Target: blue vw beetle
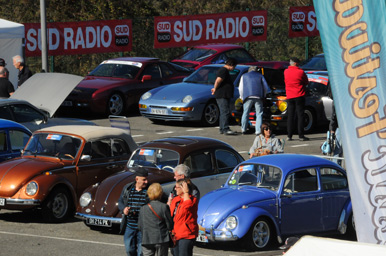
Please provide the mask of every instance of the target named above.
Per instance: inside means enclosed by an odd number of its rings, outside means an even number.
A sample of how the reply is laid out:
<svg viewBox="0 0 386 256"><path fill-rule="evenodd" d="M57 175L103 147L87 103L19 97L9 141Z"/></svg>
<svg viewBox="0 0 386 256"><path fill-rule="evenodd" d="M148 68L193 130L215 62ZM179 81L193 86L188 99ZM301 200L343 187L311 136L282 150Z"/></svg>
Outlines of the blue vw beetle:
<svg viewBox="0 0 386 256"><path fill-rule="evenodd" d="M239 240L244 241L244 246L254 250L264 249L275 242L275 238L280 244L287 236L326 232L355 233L352 213L352 209L346 173L340 166L328 160L315 156L292 154L278 154L253 158L243 162L234 169L223 187L207 194L200 200L198 210L198 222L200 229L197 241L202 242L234 241Z"/></svg>
<svg viewBox="0 0 386 256"><path fill-rule="evenodd" d="M21 156L21 151L23 150L31 135L31 131L29 129L22 125L13 121L2 119L0 119L0 162L17 157Z"/></svg>

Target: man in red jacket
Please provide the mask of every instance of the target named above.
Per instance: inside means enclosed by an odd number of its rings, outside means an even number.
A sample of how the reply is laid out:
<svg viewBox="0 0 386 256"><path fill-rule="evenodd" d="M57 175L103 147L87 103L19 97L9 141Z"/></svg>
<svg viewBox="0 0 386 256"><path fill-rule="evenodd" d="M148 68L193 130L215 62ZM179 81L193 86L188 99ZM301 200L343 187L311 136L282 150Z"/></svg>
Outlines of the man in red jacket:
<svg viewBox="0 0 386 256"><path fill-rule="evenodd" d="M310 139L304 136L304 122L303 117L305 102L305 88L308 83L308 79L304 71L297 66L300 62L298 58L292 57L290 60L290 66L284 71L285 85L287 101L287 109L288 113L287 126L287 141L293 141L292 137L294 129L295 111L296 111L298 126L297 124L299 139L301 141L305 141Z"/></svg>

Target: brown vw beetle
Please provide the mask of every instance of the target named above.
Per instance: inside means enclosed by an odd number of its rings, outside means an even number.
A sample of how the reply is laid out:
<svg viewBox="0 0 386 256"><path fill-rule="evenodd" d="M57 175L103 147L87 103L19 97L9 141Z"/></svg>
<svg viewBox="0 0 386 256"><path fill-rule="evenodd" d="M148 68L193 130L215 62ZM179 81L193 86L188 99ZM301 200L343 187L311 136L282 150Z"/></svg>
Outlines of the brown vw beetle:
<svg viewBox="0 0 386 256"><path fill-rule="evenodd" d="M33 133L21 157L1 163L0 168L0 209L23 210L35 208L41 209L45 220L53 222L61 222L74 213L75 205L81 193L89 186L96 183L117 172L123 170L131 154L137 147L128 130L108 127L92 126L71 126L55 126L39 130Z"/></svg>
<svg viewBox="0 0 386 256"><path fill-rule="evenodd" d="M189 166L191 170L191 178L194 184L199 188L201 196L212 190L219 188L226 180L233 168L243 160L242 156L229 145L219 140L202 137L196 137L183 136L166 138L148 142L139 147L133 154L127 164L126 168L127 172L118 173L109 177L100 183L97 183L85 190L81 197L75 216L83 220L90 228L94 229L100 227L108 228L121 222L121 214L118 208L118 200L122 190L125 185L135 180L135 175L129 170L136 166L145 166L149 171L148 181L151 183L157 182L162 184L165 193L169 194L175 184L173 169L179 164L183 163Z"/></svg>

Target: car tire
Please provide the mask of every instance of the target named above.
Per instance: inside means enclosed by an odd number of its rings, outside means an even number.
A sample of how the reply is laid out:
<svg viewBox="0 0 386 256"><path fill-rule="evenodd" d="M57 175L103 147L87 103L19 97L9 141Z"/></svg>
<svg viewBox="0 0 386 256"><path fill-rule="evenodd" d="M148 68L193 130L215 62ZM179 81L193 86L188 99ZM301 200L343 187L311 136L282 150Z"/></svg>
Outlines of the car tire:
<svg viewBox="0 0 386 256"><path fill-rule="evenodd" d="M274 235L274 231L269 221L265 218L258 218L253 224L248 232L243 239L246 247L252 250L263 250L271 246L273 242Z"/></svg>
<svg viewBox="0 0 386 256"><path fill-rule="evenodd" d="M316 116L313 110L309 108L305 108L304 113L304 132L307 133L311 132L315 127L316 125Z"/></svg>
<svg viewBox="0 0 386 256"><path fill-rule="evenodd" d="M204 108L201 121L202 121L202 124L206 126L213 126L218 125L219 121L220 113L219 108L215 102L213 101L209 101Z"/></svg>
<svg viewBox="0 0 386 256"><path fill-rule="evenodd" d="M107 114L110 115L114 115L118 116L122 114L124 111L125 103L123 98L121 94L119 93L113 93L109 98L107 102Z"/></svg>
<svg viewBox="0 0 386 256"><path fill-rule="evenodd" d="M58 223L63 222L69 217L73 210L73 205L71 196L67 189L63 188L58 188L53 190L43 204L42 210L43 218L49 222Z"/></svg>

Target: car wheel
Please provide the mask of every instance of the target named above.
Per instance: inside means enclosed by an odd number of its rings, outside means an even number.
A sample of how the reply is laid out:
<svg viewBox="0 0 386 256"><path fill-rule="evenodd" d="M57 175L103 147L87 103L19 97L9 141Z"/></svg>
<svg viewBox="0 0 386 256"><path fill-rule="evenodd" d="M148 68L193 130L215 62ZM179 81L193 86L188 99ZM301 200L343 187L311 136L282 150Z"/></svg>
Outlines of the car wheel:
<svg viewBox="0 0 386 256"><path fill-rule="evenodd" d="M265 218L258 218L251 227L250 229L244 238L245 246L253 250L260 250L265 249L269 246L271 245L271 241L274 236L273 237L273 232L269 223Z"/></svg>
<svg viewBox="0 0 386 256"><path fill-rule="evenodd" d="M307 133L311 132L315 127L316 125L316 117L314 113L311 109L307 108L304 111L304 132Z"/></svg>
<svg viewBox="0 0 386 256"><path fill-rule="evenodd" d="M202 123L207 126L213 126L218 124L220 114L219 109L216 103L212 101L210 101L205 107L202 116Z"/></svg>
<svg viewBox="0 0 386 256"><path fill-rule="evenodd" d="M44 203L42 209L43 218L50 222L54 222L56 223L65 221L69 216L72 211L72 200L69 193L66 189L62 188L58 188L53 190L48 197Z"/></svg>
<svg viewBox="0 0 386 256"><path fill-rule="evenodd" d="M107 103L107 114L110 115L120 115L123 113L125 104L124 101L123 97L118 93L115 93L111 95Z"/></svg>

